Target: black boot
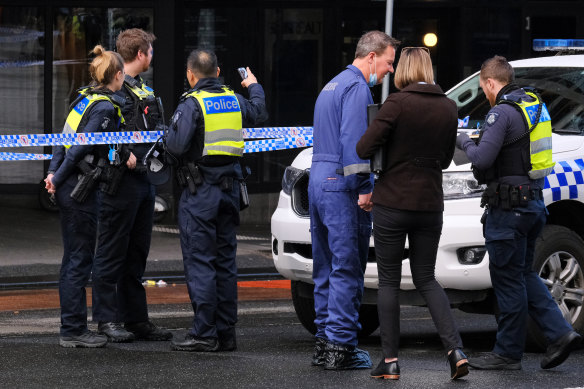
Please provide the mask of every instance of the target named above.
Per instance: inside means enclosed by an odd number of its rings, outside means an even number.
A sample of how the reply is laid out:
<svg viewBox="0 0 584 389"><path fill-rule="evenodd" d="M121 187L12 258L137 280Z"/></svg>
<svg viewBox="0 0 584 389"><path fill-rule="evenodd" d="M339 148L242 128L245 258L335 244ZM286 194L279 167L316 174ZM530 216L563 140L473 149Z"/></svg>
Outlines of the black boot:
<svg viewBox="0 0 584 389"><path fill-rule="evenodd" d="M325 348L325 353L324 358L325 362L324 367L325 370L338 370L361 369L371 368L372 364L368 352L351 346L336 344L328 341Z"/></svg>
<svg viewBox="0 0 584 389"><path fill-rule="evenodd" d="M383 358L377 367L371 371L370 376L373 378L379 378L397 380L400 378L400 369L397 361L385 362L385 358Z"/></svg>
<svg viewBox="0 0 584 389"><path fill-rule="evenodd" d="M323 338L317 337L315 342L314 351L311 364L314 366L324 366L325 362L324 353L325 355L325 349L327 342L327 340Z"/></svg>
<svg viewBox="0 0 584 389"><path fill-rule="evenodd" d="M452 351L448 356L448 361L450 366L451 372L451 379L457 379L467 375L469 373L468 366L468 361L466 355L459 349L457 348L452 350Z"/></svg>

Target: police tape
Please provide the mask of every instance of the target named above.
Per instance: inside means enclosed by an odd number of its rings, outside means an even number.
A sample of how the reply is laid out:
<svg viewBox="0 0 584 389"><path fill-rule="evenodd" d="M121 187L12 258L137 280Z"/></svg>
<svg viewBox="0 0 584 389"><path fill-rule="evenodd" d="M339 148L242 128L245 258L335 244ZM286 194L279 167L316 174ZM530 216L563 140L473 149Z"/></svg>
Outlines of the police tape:
<svg viewBox="0 0 584 389"><path fill-rule="evenodd" d="M2 135L0 135L0 147L20 147L43 146L74 145L87 145L104 144L127 143L154 143L159 137L163 135L163 131L149 131L141 132L137 131L135 132L108 132L86 133L62 133L40 134Z"/></svg>
<svg viewBox="0 0 584 389"><path fill-rule="evenodd" d="M243 128L243 135L244 139L279 138L299 137L304 136L313 136L313 127L266 127L264 128Z"/></svg>
<svg viewBox="0 0 584 389"><path fill-rule="evenodd" d="M6 135L0 135L0 147L21 147L67 145L87 145L121 143L153 143L162 135L163 131L148 131L144 132L116 132L94 133L73 133ZM249 128L243 129L245 139L271 138L276 137L275 139L264 139L245 142L244 153L272 151L306 147L312 146L312 127L273 127L269 128ZM52 158L51 154L18 153L10 152L0 152L0 161L39 160L48 160Z"/></svg>

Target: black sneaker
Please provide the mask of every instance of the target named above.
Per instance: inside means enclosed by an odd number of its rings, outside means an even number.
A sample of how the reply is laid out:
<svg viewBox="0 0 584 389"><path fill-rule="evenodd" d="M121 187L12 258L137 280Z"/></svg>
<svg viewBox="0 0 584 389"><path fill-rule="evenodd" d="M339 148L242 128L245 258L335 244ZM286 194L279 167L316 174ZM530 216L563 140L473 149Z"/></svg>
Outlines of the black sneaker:
<svg viewBox="0 0 584 389"><path fill-rule="evenodd" d="M521 370L521 361L519 360L508 358L492 352L483 355L479 357L471 358L468 361L468 365L475 369L480 370Z"/></svg>
<svg viewBox="0 0 584 389"><path fill-rule="evenodd" d="M354 347L337 344L328 341L325 348L325 353L324 357L325 361L324 368L326 370L339 370L362 369L371 368L372 364L368 352Z"/></svg>
<svg viewBox="0 0 584 389"><path fill-rule="evenodd" d="M315 343L314 350L311 363L314 366L324 366L325 362L325 350L327 342L327 340L323 338L317 337Z"/></svg>
<svg viewBox="0 0 584 389"><path fill-rule="evenodd" d="M136 340L160 341L164 341L172 339L172 334L170 331L158 327L153 323L149 321L144 322L125 323L124 328L128 331L134 334Z"/></svg>
<svg viewBox="0 0 584 389"><path fill-rule="evenodd" d="M171 345L171 349L180 351L203 352L214 352L219 351L219 343L217 338L209 337L206 338L194 336L193 335L187 334L183 340L172 340Z"/></svg>
<svg viewBox="0 0 584 389"><path fill-rule="evenodd" d="M541 369L548 369L558 366L566 360L573 349L574 350L580 343L582 338L576 331L570 331L555 342L549 345L545 355L541 362Z"/></svg>
<svg viewBox="0 0 584 389"><path fill-rule="evenodd" d="M122 323L114 322L99 322L98 327L98 333L106 335L110 342L119 343L132 342L135 338L134 334L124 329Z"/></svg>
<svg viewBox="0 0 584 389"><path fill-rule="evenodd" d="M89 331L80 335L70 336L61 336L59 341L60 347L70 348L74 348L78 347L83 348L97 348L104 347L107 343L108 339L107 336L97 334L93 332Z"/></svg>
<svg viewBox="0 0 584 389"><path fill-rule="evenodd" d="M370 376L373 378L379 378L397 380L400 378L400 370L399 366L398 361L394 361L386 363L384 357L382 359L376 368L371 371Z"/></svg>

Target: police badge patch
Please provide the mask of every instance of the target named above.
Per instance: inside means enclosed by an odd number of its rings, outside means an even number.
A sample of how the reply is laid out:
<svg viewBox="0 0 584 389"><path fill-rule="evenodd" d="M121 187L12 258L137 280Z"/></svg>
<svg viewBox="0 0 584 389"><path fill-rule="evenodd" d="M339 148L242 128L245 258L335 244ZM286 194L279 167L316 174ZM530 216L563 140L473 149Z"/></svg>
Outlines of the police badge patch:
<svg viewBox="0 0 584 389"><path fill-rule="evenodd" d="M102 122L101 127L102 130L106 130L109 124L110 120L110 118L106 117L104 117Z"/></svg>
<svg viewBox="0 0 584 389"><path fill-rule="evenodd" d="M486 119L486 123L491 126L495 123L499 116L499 114L494 112L488 115Z"/></svg>
<svg viewBox="0 0 584 389"><path fill-rule="evenodd" d="M180 118L182 114L182 112L177 110L171 119L171 126L177 123Z"/></svg>

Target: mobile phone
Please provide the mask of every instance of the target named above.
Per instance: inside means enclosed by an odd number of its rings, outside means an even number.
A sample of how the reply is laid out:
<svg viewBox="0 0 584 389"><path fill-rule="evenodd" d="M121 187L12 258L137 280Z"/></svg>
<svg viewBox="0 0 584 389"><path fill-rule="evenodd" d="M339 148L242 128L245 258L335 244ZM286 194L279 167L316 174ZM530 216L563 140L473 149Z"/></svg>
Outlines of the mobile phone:
<svg viewBox="0 0 584 389"><path fill-rule="evenodd" d="M242 67L241 67L237 69L243 81L244 80L248 77L248 75L246 69Z"/></svg>

